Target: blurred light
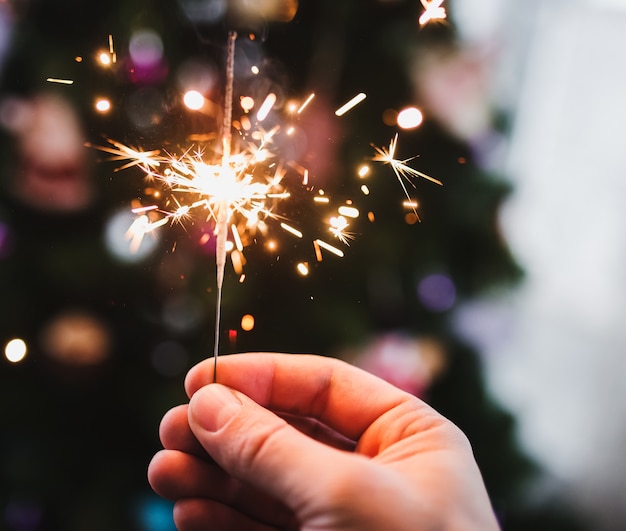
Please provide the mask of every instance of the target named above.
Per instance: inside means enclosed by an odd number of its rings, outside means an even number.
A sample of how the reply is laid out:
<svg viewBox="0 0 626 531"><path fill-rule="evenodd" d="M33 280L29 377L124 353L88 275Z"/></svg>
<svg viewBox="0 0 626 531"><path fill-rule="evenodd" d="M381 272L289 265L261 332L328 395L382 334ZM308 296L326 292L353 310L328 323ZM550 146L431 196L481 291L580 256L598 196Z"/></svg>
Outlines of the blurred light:
<svg viewBox="0 0 626 531"><path fill-rule="evenodd" d="M258 75L260 73L260 69L256 65L252 65L254 66L251 66L251 71L254 75Z"/></svg>
<svg viewBox="0 0 626 531"><path fill-rule="evenodd" d="M366 185L362 185L361 188L362 193L365 195L369 195L370 192L368 187Z"/></svg>
<svg viewBox="0 0 626 531"><path fill-rule="evenodd" d="M4 258L10 255L12 248L12 235L10 229L8 225L0 221L0 259Z"/></svg>
<svg viewBox="0 0 626 531"><path fill-rule="evenodd" d="M181 91L185 92L192 89L206 95L214 86L218 78L215 65L205 61L201 62L197 60L188 59L177 68L177 83Z"/></svg>
<svg viewBox="0 0 626 531"><path fill-rule="evenodd" d="M139 499L135 504L134 508L135 518L139 525L139 528L145 531L177 531L172 517L173 503L156 496L148 495Z"/></svg>
<svg viewBox="0 0 626 531"><path fill-rule="evenodd" d="M303 276L307 276L309 273L309 269L308 264L304 263L305 262L301 262L297 264L297 270L299 274Z"/></svg>
<svg viewBox="0 0 626 531"><path fill-rule="evenodd" d="M360 166L357 172L357 173L360 178L364 178L369 175L370 171L371 171L370 166L369 166L365 164Z"/></svg>
<svg viewBox="0 0 626 531"><path fill-rule="evenodd" d="M112 62L112 60L110 54L106 52L101 52L98 56L98 60L102 66L109 66Z"/></svg>
<svg viewBox="0 0 626 531"><path fill-rule="evenodd" d="M106 223L105 241L108 251L119 260L129 263L135 263L144 259L152 253L157 247L160 237L158 232L151 232L143 237L138 245L131 247L132 235L129 230L134 222L137 218L133 213L128 210L124 209L112 215Z"/></svg>
<svg viewBox="0 0 626 531"><path fill-rule="evenodd" d="M153 350L150 357L151 364L155 371L164 376L173 377L181 375L187 369L188 363L188 357L187 352L183 346L179 343L174 341L166 341L157 345Z"/></svg>
<svg viewBox="0 0 626 531"><path fill-rule="evenodd" d="M412 225L416 224L419 220L418 216L413 212L410 212L405 215L405 221L408 225Z"/></svg>
<svg viewBox="0 0 626 531"><path fill-rule="evenodd" d="M254 328L255 324L255 320L253 316L249 314L247 314L242 317L241 322L241 326L242 330L246 331L250 331Z"/></svg>
<svg viewBox="0 0 626 531"><path fill-rule="evenodd" d="M162 317L165 324L170 328L179 332L187 332L198 326L202 319L202 308L200 304L196 299L189 296L172 296L166 300L163 308Z"/></svg>
<svg viewBox="0 0 626 531"><path fill-rule="evenodd" d="M41 336L43 348L50 357L65 364L77 366L85 366L94 365L102 362L109 356L110 340L110 334L104 323L98 318L80 310L71 310L63 313L52 319L44 328Z"/></svg>
<svg viewBox="0 0 626 531"><path fill-rule="evenodd" d="M42 528L43 512L43 508L36 501L18 499L8 500L5 506L4 513L4 519L9 529L17 531L28 531Z"/></svg>
<svg viewBox="0 0 626 531"><path fill-rule="evenodd" d="M201 109L204 105L205 100L202 94L195 90L188 90L184 95L183 100L186 107L192 110L197 110Z"/></svg>
<svg viewBox="0 0 626 531"><path fill-rule="evenodd" d="M448 275L437 273L426 276L419 282L417 290L419 299L426 309L433 311L443 312L450 309L454 304L456 300L456 288L452 280Z"/></svg>
<svg viewBox="0 0 626 531"><path fill-rule="evenodd" d="M254 102L255 103L253 98L249 96L241 97L240 104L242 108L245 112L249 112L254 106Z"/></svg>
<svg viewBox="0 0 626 531"><path fill-rule="evenodd" d="M245 115L243 115L240 119L241 127L242 125L243 130L248 131L252 130L252 124L249 118Z"/></svg>
<svg viewBox="0 0 626 531"><path fill-rule="evenodd" d="M163 56L163 43L159 34L152 30L145 29L136 32L131 36L129 44L129 53L134 64L139 66L146 67L154 66L160 62Z"/></svg>
<svg viewBox="0 0 626 531"><path fill-rule="evenodd" d="M227 8L227 4L226 0L180 0L180 3L189 19L193 22L198 23L214 23L220 20L225 15Z"/></svg>
<svg viewBox="0 0 626 531"><path fill-rule="evenodd" d="M25 341L19 338L14 338L8 342L5 346L5 356L7 360L13 363L17 363L22 361L26 356L28 350Z"/></svg>
<svg viewBox="0 0 626 531"><path fill-rule="evenodd" d="M255 0L253 3L248 0L238 0L231 3L240 16L247 18L273 21L288 22L294 18L298 9L298 0Z"/></svg>
<svg viewBox="0 0 626 531"><path fill-rule="evenodd" d="M397 124L397 122L398 112L394 109L388 109L383 112L382 119L383 123L388 126L393 126Z"/></svg>
<svg viewBox="0 0 626 531"><path fill-rule="evenodd" d="M418 127L422 123L423 119L423 115L420 110L414 107L409 107L402 110L398 113L397 120L397 124L400 128L405 129L412 129Z"/></svg>
<svg viewBox="0 0 626 531"><path fill-rule="evenodd" d="M111 108L111 101L105 98L101 98L95 101L95 109L99 112L104 113L108 112Z"/></svg>

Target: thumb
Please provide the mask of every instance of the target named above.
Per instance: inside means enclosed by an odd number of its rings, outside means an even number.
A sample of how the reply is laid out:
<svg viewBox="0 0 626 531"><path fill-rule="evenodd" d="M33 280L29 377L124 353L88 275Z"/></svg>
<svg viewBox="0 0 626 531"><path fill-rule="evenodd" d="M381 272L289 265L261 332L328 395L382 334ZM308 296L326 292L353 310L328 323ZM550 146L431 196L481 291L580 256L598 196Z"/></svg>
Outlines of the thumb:
<svg viewBox="0 0 626 531"><path fill-rule="evenodd" d="M320 443L303 434L275 414L259 405L243 394L220 384L209 384L198 390L191 398L188 410L189 424L195 436L212 458L229 474L279 499L294 511L300 512L325 489L324 485L335 478L338 470L345 470L351 455Z"/></svg>

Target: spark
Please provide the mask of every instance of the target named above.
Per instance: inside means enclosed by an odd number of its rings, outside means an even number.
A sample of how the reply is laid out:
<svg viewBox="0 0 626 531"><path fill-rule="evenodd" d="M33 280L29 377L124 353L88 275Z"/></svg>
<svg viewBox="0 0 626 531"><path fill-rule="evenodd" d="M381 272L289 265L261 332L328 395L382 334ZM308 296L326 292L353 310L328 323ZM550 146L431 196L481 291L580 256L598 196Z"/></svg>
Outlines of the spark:
<svg viewBox="0 0 626 531"><path fill-rule="evenodd" d="M299 238L303 238L303 233L297 229L283 222L280 225L284 230Z"/></svg>
<svg viewBox="0 0 626 531"><path fill-rule="evenodd" d="M74 81L69 79L66 79L49 77L46 80L47 82L60 84L71 85L75 82Z"/></svg>
<svg viewBox="0 0 626 531"><path fill-rule="evenodd" d="M317 239L313 241L315 245L328 251L340 257L343 257L344 255L343 251L331 245L320 239Z"/></svg>
<svg viewBox="0 0 626 531"><path fill-rule="evenodd" d="M411 177L420 177L430 181L441 186L442 182L408 165L408 164L414 157L402 160L395 158L395 154L398 140L398 134L396 134L390 143L388 148L374 146L376 153L372 160L390 165L402 188L408 201L412 204L413 200L410 195L405 183L405 179L414 187ZM415 205L413 208L415 215L419 217L417 213Z"/></svg>
<svg viewBox="0 0 626 531"><path fill-rule="evenodd" d="M301 114L313 99L315 96L314 92L313 94L312 92L300 106L297 110L296 112L297 114Z"/></svg>
<svg viewBox="0 0 626 531"><path fill-rule="evenodd" d="M109 43L109 53L111 57L112 63L116 63L117 58L114 46L112 33L111 35L110 33L108 37Z"/></svg>
<svg viewBox="0 0 626 531"><path fill-rule="evenodd" d="M440 20L444 20L447 16L445 8L442 5L444 0L420 0L423 7L424 7L424 11L419 18L419 24L422 26L426 24L431 21Z"/></svg>
<svg viewBox="0 0 626 531"><path fill-rule="evenodd" d="M342 116L361 102L366 99L366 94L362 92L355 96L335 111L335 115L339 117Z"/></svg>
<svg viewBox="0 0 626 531"><path fill-rule="evenodd" d="M114 147L106 146L95 146L89 143L85 143L87 147L95 147L100 150L108 153L114 156L109 160L116 161L128 161L126 164L116 169L118 171L135 166L141 167L146 173L150 174L150 168L155 168L160 166L163 162L167 163L169 159L160 158L160 150L143 151L138 148L134 148L112 139L107 138L106 141Z"/></svg>
<svg viewBox="0 0 626 531"><path fill-rule="evenodd" d="M329 229L330 233L334 236L341 242L348 245L349 240L354 239L354 234L347 231L349 224L346 218L340 215L331 217L329 221Z"/></svg>
<svg viewBox="0 0 626 531"><path fill-rule="evenodd" d="M265 120L275 103L277 98L276 94L270 92L260 107L257 113L257 121L261 121Z"/></svg>

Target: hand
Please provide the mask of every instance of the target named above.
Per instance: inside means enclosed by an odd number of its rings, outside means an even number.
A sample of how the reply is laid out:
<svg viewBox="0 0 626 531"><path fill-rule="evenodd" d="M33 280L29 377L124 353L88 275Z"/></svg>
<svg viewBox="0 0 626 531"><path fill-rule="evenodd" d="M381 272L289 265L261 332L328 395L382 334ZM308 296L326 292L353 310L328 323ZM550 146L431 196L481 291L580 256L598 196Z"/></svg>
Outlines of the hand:
<svg viewBox="0 0 626 531"><path fill-rule="evenodd" d="M149 483L159 495L175 501L174 519L179 530L247 530L415 531L437 529L472 531L490 531L499 529L468 440L457 427L417 398L368 373L339 360L320 356L260 353L229 355L218 359L218 385L213 383L213 359L207 360L192 368L184 383L191 402L168 411L161 424L160 437L165 449L155 455L148 470Z"/></svg>

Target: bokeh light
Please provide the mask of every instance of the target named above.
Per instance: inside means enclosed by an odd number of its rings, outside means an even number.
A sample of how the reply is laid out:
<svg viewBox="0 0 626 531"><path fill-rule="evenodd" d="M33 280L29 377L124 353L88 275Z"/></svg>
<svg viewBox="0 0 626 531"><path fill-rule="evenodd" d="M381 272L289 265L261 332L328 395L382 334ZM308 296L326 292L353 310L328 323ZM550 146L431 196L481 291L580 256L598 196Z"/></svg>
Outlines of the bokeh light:
<svg viewBox="0 0 626 531"><path fill-rule="evenodd" d="M176 72L177 84L181 91L185 92L190 90L194 90L202 94L206 94L213 89L219 76L214 65L207 61L201 62L195 59L189 59L179 66Z"/></svg>
<svg viewBox="0 0 626 531"><path fill-rule="evenodd" d="M240 103L241 107L245 112L249 112L254 106L255 103L253 98L249 96L246 96L241 98Z"/></svg>
<svg viewBox="0 0 626 531"><path fill-rule="evenodd" d="M110 353L111 336L107 326L100 318L86 311L69 309L53 317L44 327L41 334L41 346L50 358L67 365L76 366L92 366L101 363L107 359Z"/></svg>
<svg viewBox="0 0 626 531"><path fill-rule="evenodd" d="M304 262L301 262L297 264L296 268L299 274L303 276L307 276L309 273L309 269L308 264Z"/></svg>
<svg viewBox="0 0 626 531"><path fill-rule="evenodd" d="M423 306L429 310L435 312L443 312L451 309L456 300L456 287L450 276L442 273L435 273L423 277L420 281L417 289L419 299Z"/></svg>
<svg viewBox="0 0 626 531"><path fill-rule="evenodd" d="M100 52L98 56L98 62L103 66L108 66L112 63L112 59L110 55L106 52Z"/></svg>
<svg viewBox="0 0 626 531"><path fill-rule="evenodd" d="M28 349L26 344L24 340L19 338L14 338L7 342L4 350L5 356L7 360L13 363L19 363L26 357Z"/></svg>
<svg viewBox="0 0 626 531"><path fill-rule="evenodd" d="M94 106L97 111L101 113L105 113L109 111L111 108L111 103L109 99L105 98L100 98L95 101L95 102Z"/></svg>
<svg viewBox="0 0 626 531"><path fill-rule="evenodd" d="M185 348L179 342L173 341L164 341L156 346L151 353L150 357L151 365L156 372L164 376L175 377L183 374L188 367L189 356Z"/></svg>
<svg viewBox="0 0 626 531"><path fill-rule="evenodd" d="M421 111L415 107L407 107L399 112L397 116L397 124L400 128L405 129L413 129L419 126L423 121L423 115Z"/></svg>
<svg viewBox="0 0 626 531"><path fill-rule="evenodd" d="M131 37L129 45L129 53L134 64L139 66L146 67L154 66L160 62L163 56L163 43L159 34L152 30L144 29L145 30L136 31Z"/></svg>
<svg viewBox="0 0 626 531"><path fill-rule="evenodd" d="M138 245L132 246L132 233L130 228L136 220L136 216L125 208L110 217L106 224L105 241L107 249L112 255L121 261L129 263L140 262L148 256L157 248L160 237L158 232L151 232L148 237L143 237Z"/></svg>
<svg viewBox="0 0 626 531"><path fill-rule="evenodd" d="M197 110L201 109L204 105L205 101L204 96L199 92L195 90L190 90L185 93L183 97L183 101L186 107L191 110Z"/></svg>
<svg viewBox="0 0 626 531"><path fill-rule="evenodd" d="M0 259L7 257L11 254L12 246L12 232L9 227L10 226L0 221Z"/></svg>
<svg viewBox="0 0 626 531"><path fill-rule="evenodd" d="M246 331L250 331L254 328L255 324L255 320L253 316L249 314L247 314L242 317L241 322L241 326L242 330Z"/></svg>

